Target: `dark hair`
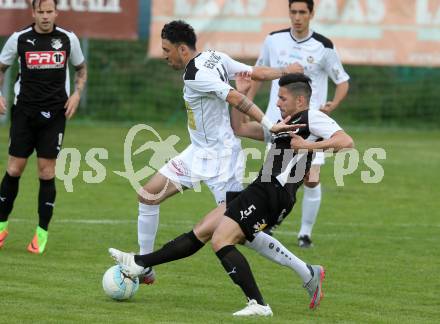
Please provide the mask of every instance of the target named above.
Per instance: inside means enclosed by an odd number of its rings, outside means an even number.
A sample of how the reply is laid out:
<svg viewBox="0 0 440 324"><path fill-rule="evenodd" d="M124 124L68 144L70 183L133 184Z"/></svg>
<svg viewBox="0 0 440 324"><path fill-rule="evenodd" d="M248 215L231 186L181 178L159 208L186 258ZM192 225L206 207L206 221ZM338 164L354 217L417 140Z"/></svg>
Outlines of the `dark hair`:
<svg viewBox="0 0 440 324"><path fill-rule="evenodd" d="M306 3L308 8L310 12L313 12L314 6L314 0L289 0L289 7L290 7L292 3L297 2L302 2Z"/></svg>
<svg viewBox="0 0 440 324"><path fill-rule="evenodd" d="M284 76L279 79L279 86L287 88L290 92L296 95L300 94L305 96L308 102L309 101L312 93L311 83L311 79L307 76L301 73L294 73L292 74L288 74Z"/></svg>
<svg viewBox="0 0 440 324"><path fill-rule="evenodd" d="M173 44L183 43L189 47L194 50L196 49L196 43L197 39L196 35L192 26L181 20L176 20L169 23L165 24L162 30L161 34L161 38L169 41Z"/></svg>
<svg viewBox="0 0 440 324"><path fill-rule="evenodd" d="M32 0L32 8L35 9L36 7L37 2L38 3L38 7L39 6L42 4L40 3L46 0ZM58 2L58 0L53 0L54 4L55 4L55 8L57 8Z"/></svg>

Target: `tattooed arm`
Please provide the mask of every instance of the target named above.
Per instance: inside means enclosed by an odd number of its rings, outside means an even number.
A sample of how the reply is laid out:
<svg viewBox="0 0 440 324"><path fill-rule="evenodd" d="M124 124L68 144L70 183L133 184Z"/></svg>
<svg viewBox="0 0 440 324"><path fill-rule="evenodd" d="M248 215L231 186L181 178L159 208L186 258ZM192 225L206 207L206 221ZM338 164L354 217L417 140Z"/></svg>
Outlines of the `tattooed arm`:
<svg viewBox="0 0 440 324"><path fill-rule="evenodd" d="M233 111L231 124L236 134L247 137L259 140L263 139L263 127L273 133L277 133L283 131L292 131L299 127L303 127L303 125L287 125L287 124L291 117L288 117L281 122L276 124L271 122L268 119L257 105L253 103L250 99L233 88L229 93L226 99L229 104L235 109L259 123L241 123L238 121L243 119L239 117L240 116Z"/></svg>
<svg viewBox="0 0 440 324"><path fill-rule="evenodd" d="M80 100L81 95L86 83L87 79L87 67L85 63L83 63L75 67L75 90L72 94L68 99L65 105L66 112L64 113L69 120L75 113L78 107Z"/></svg>

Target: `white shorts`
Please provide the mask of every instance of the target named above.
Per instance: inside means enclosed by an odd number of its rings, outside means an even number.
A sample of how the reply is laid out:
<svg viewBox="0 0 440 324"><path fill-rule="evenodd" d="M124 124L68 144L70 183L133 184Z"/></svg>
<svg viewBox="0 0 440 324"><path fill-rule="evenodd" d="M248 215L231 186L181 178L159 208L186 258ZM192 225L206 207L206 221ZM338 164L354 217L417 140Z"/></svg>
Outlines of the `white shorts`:
<svg viewBox="0 0 440 324"><path fill-rule="evenodd" d="M212 193L217 204L225 202L227 191L239 191L243 190L242 182L244 170L244 162L240 147L232 151L232 155L216 158L206 158L200 157L200 150L191 144L182 152L171 160L158 171L176 184L199 191L201 190L200 182L204 182L208 187Z"/></svg>

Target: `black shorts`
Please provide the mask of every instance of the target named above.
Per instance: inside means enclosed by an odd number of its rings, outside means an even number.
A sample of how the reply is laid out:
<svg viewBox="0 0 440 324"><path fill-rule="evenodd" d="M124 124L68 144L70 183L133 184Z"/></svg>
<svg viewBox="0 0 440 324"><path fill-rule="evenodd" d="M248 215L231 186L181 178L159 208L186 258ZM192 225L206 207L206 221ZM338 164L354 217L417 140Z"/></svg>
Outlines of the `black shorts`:
<svg viewBox="0 0 440 324"><path fill-rule="evenodd" d="M245 235L248 241L252 241L257 233L268 227L271 227L288 215L293 208L294 202L286 190L279 183L264 182L255 182L251 184L241 192L228 192L226 196L226 208L225 215L237 222Z"/></svg>
<svg viewBox="0 0 440 324"><path fill-rule="evenodd" d="M38 158L56 159L61 148L65 130L66 122L65 111L64 109L40 111L27 109L15 106L11 108L11 121L10 136L9 155L21 158L27 158L32 154L35 148Z"/></svg>

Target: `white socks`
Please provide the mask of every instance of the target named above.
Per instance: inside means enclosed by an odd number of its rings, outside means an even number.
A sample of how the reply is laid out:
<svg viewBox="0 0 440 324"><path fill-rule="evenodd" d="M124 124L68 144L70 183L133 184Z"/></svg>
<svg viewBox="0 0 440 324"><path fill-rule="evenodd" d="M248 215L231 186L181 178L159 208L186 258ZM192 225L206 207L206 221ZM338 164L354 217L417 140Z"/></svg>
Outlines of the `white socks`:
<svg viewBox="0 0 440 324"><path fill-rule="evenodd" d="M298 237L306 235L311 237L312 230L316 220L319 211L321 200L321 184L318 184L315 188L310 188L304 185L304 193L302 205L302 213L301 228L298 234Z"/></svg>
<svg viewBox="0 0 440 324"><path fill-rule="evenodd" d="M268 259L275 262L279 264L290 268L297 272L304 282L308 282L312 277L310 271L305 262L298 258L286 248L283 244L273 237L263 232L259 232L256 236L252 242L246 241L245 246L249 247Z"/></svg>
<svg viewBox="0 0 440 324"><path fill-rule="evenodd" d="M154 249L154 244L159 222L159 211L160 205L147 205L139 202L138 227L138 242L140 249L140 255L151 253Z"/></svg>

